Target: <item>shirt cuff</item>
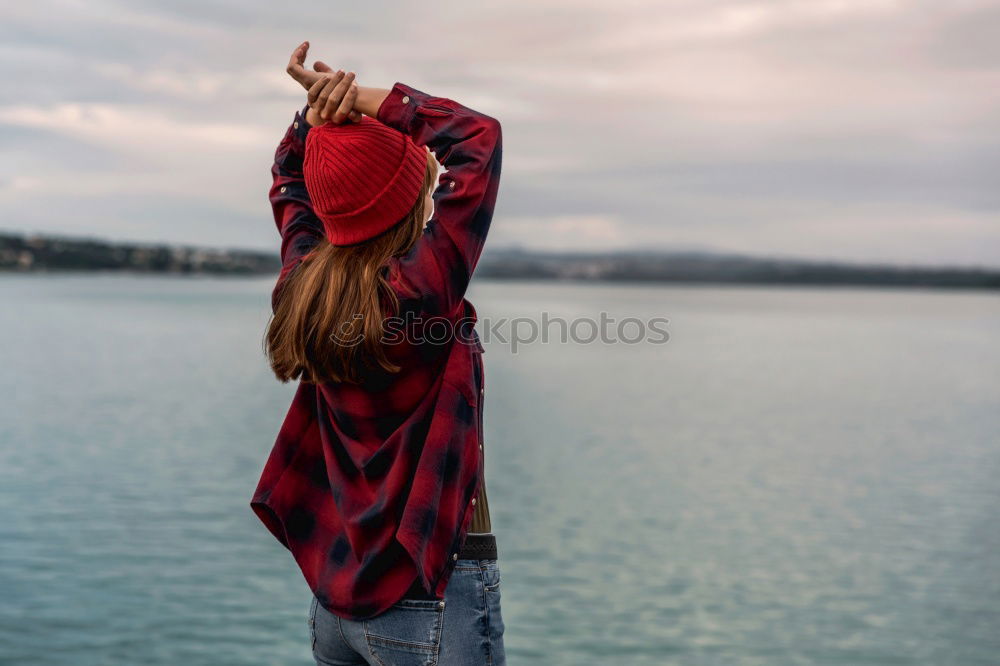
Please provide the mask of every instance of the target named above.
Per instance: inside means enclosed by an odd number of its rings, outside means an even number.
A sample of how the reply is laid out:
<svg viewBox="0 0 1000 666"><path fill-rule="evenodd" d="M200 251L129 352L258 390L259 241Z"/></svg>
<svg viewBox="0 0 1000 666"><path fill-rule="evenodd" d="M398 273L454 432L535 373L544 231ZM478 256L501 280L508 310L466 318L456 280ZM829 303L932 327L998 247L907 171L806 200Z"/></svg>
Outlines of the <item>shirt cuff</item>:
<svg viewBox="0 0 1000 666"><path fill-rule="evenodd" d="M428 99L429 95L397 81L378 109L376 116L377 120L406 134L411 134L412 123L417 107Z"/></svg>
<svg viewBox="0 0 1000 666"><path fill-rule="evenodd" d="M309 106L305 105L302 110L296 112L291 128L291 134L295 139L304 148L306 137L309 131L312 127L305 119Z"/></svg>

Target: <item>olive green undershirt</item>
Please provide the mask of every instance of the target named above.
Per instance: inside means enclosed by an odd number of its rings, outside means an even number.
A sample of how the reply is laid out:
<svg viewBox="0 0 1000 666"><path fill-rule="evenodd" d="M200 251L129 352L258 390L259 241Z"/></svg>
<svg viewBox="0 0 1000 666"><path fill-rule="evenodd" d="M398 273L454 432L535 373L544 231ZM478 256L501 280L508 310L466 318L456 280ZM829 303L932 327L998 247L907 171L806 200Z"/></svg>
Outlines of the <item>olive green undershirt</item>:
<svg viewBox="0 0 1000 666"><path fill-rule="evenodd" d="M476 503L474 507L474 512L468 532L473 533L485 533L491 531L491 526L488 502L486 492L485 474L481 481L480 489L476 496ZM486 456L483 450L483 456Z"/></svg>

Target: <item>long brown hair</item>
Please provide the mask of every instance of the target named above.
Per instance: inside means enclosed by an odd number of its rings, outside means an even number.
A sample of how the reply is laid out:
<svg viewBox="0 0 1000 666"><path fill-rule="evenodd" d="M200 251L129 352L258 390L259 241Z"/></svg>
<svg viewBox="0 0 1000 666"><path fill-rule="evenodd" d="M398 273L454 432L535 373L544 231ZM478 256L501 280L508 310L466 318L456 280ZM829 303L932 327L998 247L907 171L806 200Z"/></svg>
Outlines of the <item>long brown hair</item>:
<svg viewBox="0 0 1000 666"><path fill-rule="evenodd" d="M425 197L437 180L437 163L429 150L423 185L413 208L389 230L363 243L347 246L335 246L323 239L289 275L282 284L265 337L265 351L275 375L283 382L299 378L307 382L342 381L357 383L364 368L378 366L389 372L398 372L399 368L388 360L382 338L384 319L398 310L398 299L388 283L383 268L390 258L404 254L412 248L421 235L426 217Z"/></svg>

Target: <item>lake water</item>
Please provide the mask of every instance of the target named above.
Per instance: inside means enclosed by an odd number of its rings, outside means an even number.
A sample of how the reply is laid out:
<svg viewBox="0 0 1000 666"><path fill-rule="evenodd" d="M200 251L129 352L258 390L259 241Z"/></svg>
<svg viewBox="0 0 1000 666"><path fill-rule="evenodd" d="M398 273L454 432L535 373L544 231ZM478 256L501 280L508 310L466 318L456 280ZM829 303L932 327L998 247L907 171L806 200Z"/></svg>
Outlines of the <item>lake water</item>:
<svg viewBox="0 0 1000 666"><path fill-rule="evenodd" d="M999 664L1000 654L1000 304L996 295L934 292L480 283L469 293L483 317L578 318L669 317L668 344L535 343L513 351L496 338L487 344L486 470L493 524L499 542L507 652L510 664L583 665ZM100 276L0 277L0 389L0 664L309 665L306 617L310 596L292 559L253 516L248 503L294 387L275 382L260 351L271 281Z"/></svg>

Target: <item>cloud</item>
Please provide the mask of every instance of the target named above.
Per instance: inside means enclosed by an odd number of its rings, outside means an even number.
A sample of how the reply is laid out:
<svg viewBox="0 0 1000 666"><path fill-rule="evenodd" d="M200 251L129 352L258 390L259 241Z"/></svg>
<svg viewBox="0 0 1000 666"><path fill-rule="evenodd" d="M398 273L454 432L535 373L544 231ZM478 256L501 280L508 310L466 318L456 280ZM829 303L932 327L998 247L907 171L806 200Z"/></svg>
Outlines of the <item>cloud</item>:
<svg viewBox="0 0 1000 666"><path fill-rule="evenodd" d="M46 108L26 106L0 107L0 122L8 125L40 129L128 152L132 151L143 154L170 146L184 147L194 145L204 146L204 150L208 151L215 147L262 145L272 136L266 128L245 123L201 122L179 122L155 109L143 108L128 108L107 104L86 104L68 103Z"/></svg>
<svg viewBox="0 0 1000 666"><path fill-rule="evenodd" d="M613 249L621 249L629 246L629 238L621 224L621 220L614 216L590 215L556 215L547 217L527 217L509 216L502 219L492 230L494 244L498 246L508 246L525 247L542 250L583 250L596 248Z"/></svg>
<svg viewBox="0 0 1000 666"><path fill-rule="evenodd" d="M1000 11L992 0L676 0L464 2L433 0L418 5L378 1L349 6L305 0L295 6L218 0L163 3L146 0L51 0L8 7L0 31L0 70L8 84L0 93L0 138L15 158L0 168L0 215L47 228L95 235L138 234L181 243L204 240L175 218L187 207L218 218L222 227L244 225L248 245L274 246L273 228L265 197L272 151L303 96L282 71L289 50L303 38L312 40L314 56L358 72L361 81L387 87L398 80L486 111L504 121L504 175L491 242L573 248L683 243L739 251L808 253L816 246L845 258L1000 264L1000 246L990 224L1000 212L993 176L1000 165L1000 55L993 29Z"/></svg>

